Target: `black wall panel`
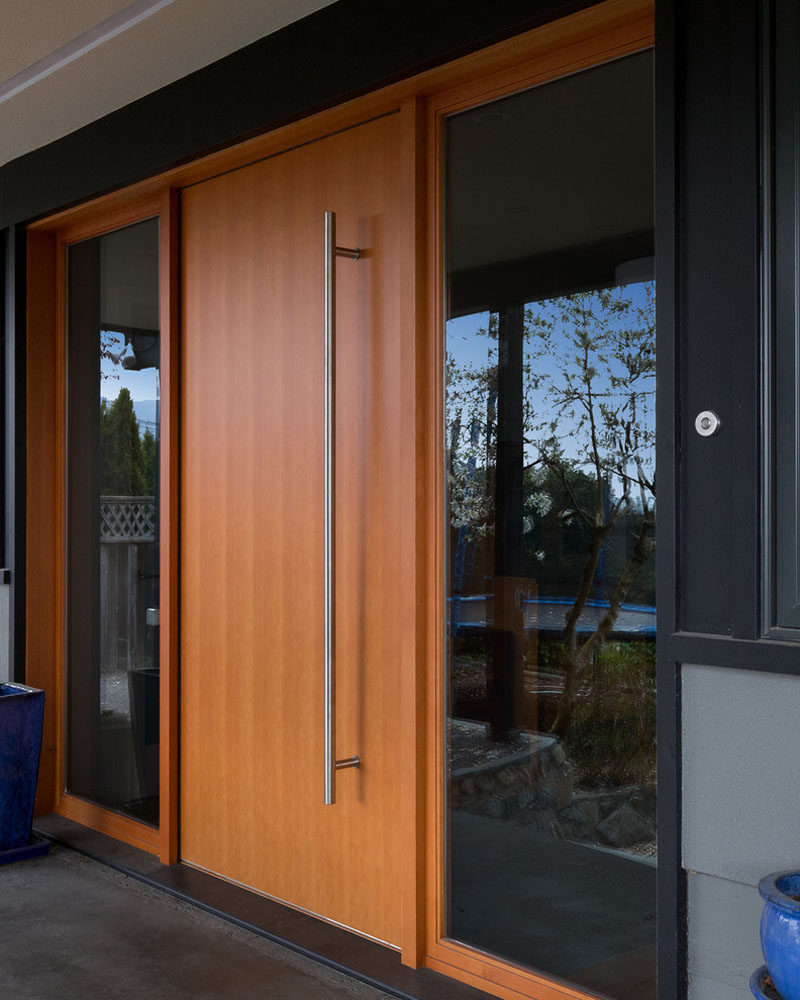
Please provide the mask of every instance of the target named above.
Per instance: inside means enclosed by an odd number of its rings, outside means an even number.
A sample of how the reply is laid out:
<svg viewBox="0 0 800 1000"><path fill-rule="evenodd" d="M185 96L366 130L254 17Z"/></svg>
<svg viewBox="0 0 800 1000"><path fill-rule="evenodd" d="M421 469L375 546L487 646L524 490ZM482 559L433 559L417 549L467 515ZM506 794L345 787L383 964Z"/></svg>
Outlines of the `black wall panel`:
<svg viewBox="0 0 800 1000"><path fill-rule="evenodd" d="M678 47L682 86L678 94L679 152L678 391L679 447L676 462L680 500L677 549L678 627L683 632L756 638L759 600L759 351L760 347L759 282L759 22L758 4L713 0L699 4L686 4L680 17ZM710 408L720 416L723 428L712 438L700 437L693 426L697 413Z"/></svg>

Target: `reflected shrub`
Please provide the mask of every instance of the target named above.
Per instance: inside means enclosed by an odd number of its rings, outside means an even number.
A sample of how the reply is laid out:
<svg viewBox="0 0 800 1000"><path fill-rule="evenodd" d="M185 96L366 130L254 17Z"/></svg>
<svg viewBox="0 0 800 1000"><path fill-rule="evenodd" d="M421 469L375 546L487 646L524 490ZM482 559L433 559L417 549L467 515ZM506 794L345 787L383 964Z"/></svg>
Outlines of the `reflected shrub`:
<svg viewBox="0 0 800 1000"><path fill-rule="evenodd" d="M575 785L589 788L655 784L656 763L655 642L647 641L610 641L599 650L590 668L583 676L573 717L563 740L564 749L573 766ZM556 717L564 671L562 666L563 642L540 641L525 660L524 701L519 720L520 727L531 732L549 733ZM452 717L488 723L489 715L487 679L489 656L485 638L457 640L451 659L451 703L449 713Z"/></svg>

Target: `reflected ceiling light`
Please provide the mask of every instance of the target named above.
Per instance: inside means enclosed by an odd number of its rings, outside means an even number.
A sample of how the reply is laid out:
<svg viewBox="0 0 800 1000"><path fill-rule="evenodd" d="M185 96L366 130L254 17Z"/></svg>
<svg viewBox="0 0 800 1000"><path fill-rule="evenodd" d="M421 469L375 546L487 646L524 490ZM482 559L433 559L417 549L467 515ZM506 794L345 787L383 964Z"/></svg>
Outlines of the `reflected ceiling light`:
<svg viewBox="0 0 800 1000"><path fill-rule="evenodd" d="M655 262L653 256L647 256L619 263L615 268L615 283L621 285L652 280L654 276L654 268Z"/></svg>
<svg viewBox="0 0 800 1000"><path fill-rule="evenodd" d="M473 115L473 119L476 123L483 124L502 124L513 120L511 115L501 111L495 110L485 110Z"/></svg>

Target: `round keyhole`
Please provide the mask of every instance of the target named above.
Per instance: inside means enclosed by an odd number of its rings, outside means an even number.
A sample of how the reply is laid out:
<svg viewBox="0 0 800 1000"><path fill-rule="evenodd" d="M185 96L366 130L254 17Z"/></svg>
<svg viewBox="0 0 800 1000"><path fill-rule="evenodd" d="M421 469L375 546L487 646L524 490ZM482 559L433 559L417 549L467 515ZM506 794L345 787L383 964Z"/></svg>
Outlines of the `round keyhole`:
<svg viewBox="0 0 800 1000"><path fill-rule="evenodd" d="M721 423L720 419L717 414L712 411L708 410L698 414L695 421L695 429L700 436L709 437L716 433L720 429Z"/></svg>

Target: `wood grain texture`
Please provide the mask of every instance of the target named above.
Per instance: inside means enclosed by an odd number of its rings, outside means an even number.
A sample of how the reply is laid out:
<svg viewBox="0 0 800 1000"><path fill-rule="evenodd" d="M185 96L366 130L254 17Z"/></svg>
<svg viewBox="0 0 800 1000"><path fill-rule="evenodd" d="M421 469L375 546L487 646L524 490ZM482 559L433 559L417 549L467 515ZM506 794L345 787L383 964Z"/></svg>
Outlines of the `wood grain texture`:
<svg viewBox="0 0 800 1000"><path fill-rule="evenodd" d="M454 979L499 997L503 1000L586 1000L593 995L561 983L539 977L506 963L454 944L451 948L440 949L436 957L430 956L426 964L428 968Z"/></svg>
<svg viewBox="0 0 800 1000"><path fill-rule="evenodd" d="M95 203L75 209L58 217L62 219L62 224L56 226L61 243L65 246L101 235L158 215L162 208L162 198L165 188L164 181L153 181L146 192L128 191L113 198L100 199ZM29 232L53 227L39 223L30 227Z"/></svg>
<svg viewBox="0 0 800 1000"><path fill-rule="evenodd" d="M57 346L57 239L53 233L29 233L27 241L27 422L26 515L26 683L45 690L44 726L35 810L37 815L52 811L59 783L58 740L57 658L56 653L61 612L58 601L60 564L59 552L60 506L61 497L59 473L63 459L59 406L63 404Z"/></svg>
<svg viewBox="0 0 800 1000"><path fill-rule="evenodd" d="M400 378L403 414L401 479L410 489L400 528L402 535L403 579L408 582L402 593L401 615L406 626L402 636L403 679L401 710L404 733L414 733L416 738L403 740L402 795L404 806L402 861L404 872L402 906L402 961L415 968L423 962L426 944L425 905L425 844L427 743L426 736L426 629L424 592L428 546L425 499L429 490L423 430L427 424L426 398L423 388L427 383L426 330L427 311L426 288L427 245L426 162L426 111L424 101L409 97L401 107L403 166L402 198L405 218L401 291L401 312L402 322Z"/></svg>
<svg viewBox="0 0 800 1000"><path fill-rule="evenodd" d="M185 860L390 944L399 944L401 931L401 765L404 734L401 713L403 631L402 522L406 505L413 511L413 483L402 482L401 291L403 220L399 115L380 119L189 189L183 196L182 304L181 855ZM336 806L323 805L322 605L323 601L323 219L325 210L337 211L338 243L365 249L361 261L337 263L337 755L360 754L363 768L338 772Z"/></svg>
<svg viewBox="0 0 800 1000"><path fill-rule="evenodd" d="M161 327L160 410L160 601L161 613L159 658L160 664L160 716L159 778L160 782L159 857L163 864L174 864L178 858L178 853L179 649L179 604L178 581L179 551L179 345L180 341L179 312L180 271L179 266L179 193L173 189L165 189L160 200L160 323Z"/></svg>
<svg viewBox="0 0 800 1000"><path fill-rule="evenodd" d="M27 465L27 580L26 681L46 691L44 732L36 810L38 814L53 811L152 852L159 850L159 831L64 792L65 756L65 596L66 549L65 490L66 468L66 247L71 243L159 214L164 206L161 197L139 198L103 216L90 212L84 217L73 216L66 228L32 228L28 230L27 355L28 402L27 417L27 454L37 457ZM177 245L173 231L171 263L163 258L164 248L170 245L170 230L162 234L162 281L171 268L176 275L162 297L162 318L176 313ZM177 498L166 492L173 509L173 530L162 553L162 577L176 581L177 529ZM165 837L177 840L176 767L167 776L173 787L173 797L165 796L164 808L171 811ZM167 681L173 685L161 696L171 700L171 715L177 716L177 677L167 669ZM177 758L176 726L169 727L169 714L162 703L162 717L167 719L168 746L173 760ZM166 440L162 444L162 463L176 460ZM166 645L177 646L174 631L167 634ZM177 403L165 397L174 412ZM167 858L170 852L163 846L160 852ZM172 213L173 230L178 216ZM172 614L177 614L173 597Z"/></svg>
<svg viewBox="0 0 800 1000"><path fill-rule="evenodd" d="M54 812L151 853L168 853L162 844L159 830L68 793L65 788L67 748L66 711L67 672L66 631L66 599L67 560L65 483L67 476L66 413L67 366L66 361L67 313L67 246L159 215L164 208L165 193L150 191L146 197L138 196L107 212L86 211L58 230L58 318L56 326L56 351L59 391L57 441L61 442L56 473L57 485L55 495L58 504L56 549L58 609L55 647L57 724L57 773L59 777L55 792ZM175 554L169 545L160 553L162 582L175 576L176 571L169 563ZM162 319L176 308L176 301L168 286L161 294ZM162 282L165 270L176 265L163 258L164 249L169 240L169 227L166 234L162 231L160 269ZM168 664L166 676L162 674L160 715L167 718L168 735L170 712L165 712L164 703L166 698L164 686L170 675ZM168 464L172 460L168 440L162 440L161 461ZM165 838L178 836L174 825L165 831ZM161 807L168 811L172 805L167 797ZM176 702L171 708L172 717L177 714ZM172 772L173 785L178 775Z"/></svg>
<svg viewBox="0 0 800 1000"><path fill-rule="evenodd" d="M160 837L157 829L135 821L90 802L68 794L62 794L59 798L57 814L138 848L151 854L158 854Z"/></svg>

